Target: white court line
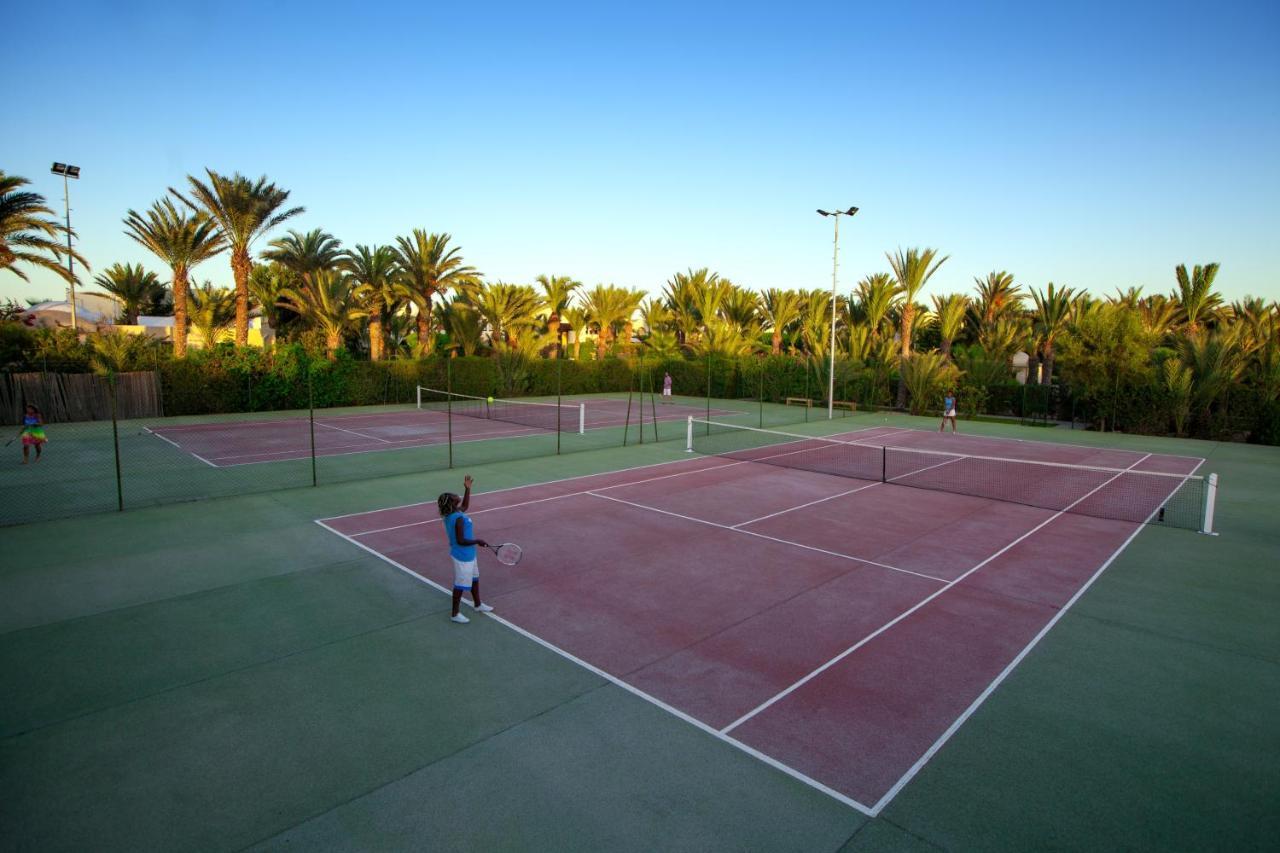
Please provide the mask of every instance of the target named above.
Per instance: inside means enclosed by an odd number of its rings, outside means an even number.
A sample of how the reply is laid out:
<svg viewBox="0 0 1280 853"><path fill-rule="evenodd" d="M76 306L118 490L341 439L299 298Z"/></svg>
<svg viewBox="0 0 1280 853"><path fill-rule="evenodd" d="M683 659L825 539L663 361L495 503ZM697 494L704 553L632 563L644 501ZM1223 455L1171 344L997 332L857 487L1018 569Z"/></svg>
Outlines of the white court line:
<svg viewBox="0 0 1280 853"><path fill-rule="evenodd" d="M954 433L948 434L964 439L983 439L997 443L1006 442L1014 442L1047 447L1059 446L1100 451L1109 451L1128 454L1139 454L1143 451L1122 448L1086 445L1064 442L987 435L979 433ZM1201 465L1206 461L1203 457L1186 456L1178 454L1152 453L1146 454L1167 458L1185 459L1191 461L1198 461ZM900 427L905 431L927 435L934 435L935 431L930 429L911 427Z"/></svg>
<svg viewBox="0 0 1280 853"><path fill-rule="evenodd" d="M145 431L167 442L184 453L187 453L210 467L218 468L222 467L195 453L183 448L177 443L159 433L154 431L147 427L142 427Z"/></svg>
<svg viewBox="0 0 1280 853"><path fill-rule="evenodd" d="M874 482L868 485L862 486L803 504L788 508L753 519L732 525L731 529L736 529L778 516L851 494L859 492L883 484L879 482ZM891 478L883 482L892 483L899 479L958 461L963 456L957 456L956 458L932 465ZM792 451L798 453L803 451Z"/></svg>
<svg viewBox="0 0 1280 853"><path fill-rule="evenodd" d="M730 526L733 530L781 515L852 494L880 485L878 481L867 485L861 486L802 504L786 508L779 511Z"/></svg>
<svg viewBox="0 0 1280 853"><path fill-rule="evenodd" d="M805 676L748 712L721 730L726 733L748 721L832 667L875 638L903 620L977 571L1066 513L1071 509L1152 455L1148 453L1123 471L1117 473L1063 509L1057 512L1000 549L913 606L812 671Z"/></svg>
<svg viewBox="0 0 1280 853"><path fill-rule="evenodd" d="M396 446L384 447L368 447L361 444L339 445L329 449L352 447L362 447L362 450L339 453L331 453L323 452L324 448L318 448L317 458L353 455L367 453L447 446L447 440L427 441L422 438L411 438L387 442ZM254 456L298 454L285 459L263 459L246 462L233 462L218 467L233 467L243 465L270 464L281 461L291 461L310 458L309 449L300 450L264 451L246 454L237 454L215 457L217 459L236 459ZM540 431L512 431L490 433L468 438L455 438L453 443L457 445L500 438L518 438L542 436L548 434Z"/></svg>
<svg viewBox="0 0 1280 853"><path fill-rule="evenodd" d="M867 806L851 798L726 734L651 695L494 613L489 612L486 616L562 657L702 731L845 805L870 816L871 812ZM389 557L359 542L327 525L323 520L315 520L316 524L400 570L420 582L449 595L451 591ZM466 601L467 606L474 606Z"/></svg>
<svg viewBox="0 0 1280 853"><path fill-rule="evenodd" d="M389 444L394 443L380 437L371 435L361 432L355 430L351 430L318 421L315 421L315 425L339 431Z"/></svg>
<svg viewBox="0 0 1280 853"><path fill-rule="evenodd" d="M590 494L595 491L602 491L627 487L675 477L691 475L707 471L716 471L769 459L808 451L808 449L801 449L750 460L735 460L722 465L705 466L644 479L594 487L574 492L567 493L484 509L476 510L469 514L473 515L499 511L512 508ZM422 520L350 534L354 536L363 536L416 526L434 523L436 519ZM638 466L638 468L622 469L617 472L606 472L602 474L583 475L559 480L548 481L549 483L560 482L587 477L603 476L612 473L620 473L631 470L636 470L652 466ZM662 463L656 463L660 465L684 463L689 460L675 460L674 462ZM405 506L423 506L429 502L421 502ZM788 469L801 471L805 473L815 473L821 475L821 472L810 472L803 469ZM369 512L374 513L386 512L390 510L377 510ZM505 490L495 490L491 492L482 494L490 494ZM718 459L723 457L701 457L703 458ZM347 517L349 516L337 516L333 519ZM366 513L353 513L352 515L360 515ZM789 443L776 446L786 446L794 441ZM515 488L526 488L524 487L511 487ZM398 509L404 507L394 507Z"/></svg>
<svg viewBox="0 0 1280 853"><path fill-rule="evenodd" d="M690 460L686 457L678 459L641 465L597 473L576 475L544 481L537 483L507 487L476 493L486 495L540 486L623 473L668 465L687 465ZM401 509L432 505L435 501L418 501L412 503L397 505L374 510L366 510L328 517L323 520L328 521ZM852 434L885 428L877 426L852 431L846 434ZM700 467L692 470L708 470Z"/></svg>
<svg viewBox="0 0 1280 853"><path fill-rule="evenodd" d="M497 512L520 507L591 494L591 488L578 491L548 496L515 503L481 509L469 512L470 516L492 512ZM690 471L682 471L619 484L596 487L600 490L619 488L671 478L704 471L717 471L747 463L742 460L721 465L711 466ZM439 519L430 519L422 521L410 522L394 526L350 534L352 536L359 537L427 524L433 524Z"/></svg>
<svg viewBox="0 0 1280 853"><path fill-rule="evenodd" d="M182 450L181 446L177 443L158 432L154 431L147 427L143 427L144 431L162 440L167 442L176 448Z"/></svg>
<svg viewBox="0 0 1280 853"><path fill-rule="evenodd" d="M987 699L1063 616L1127 547L1151 520L1177 488L1176 486L1147 517L1146 521L1136 526L1134 531L1127 537L1088 580L1054 615L1049 621L971 704L935 741L926 751L880 799L873 808L877 815L924 766ZM1193 474L1205 463L1202 459L1188 474Z"/></svg>
<svg viewBox="0 0 1280 853"><path fill-rule="evenodd" d="M656 508L651 506L604 495L590 490L585 494L603 499L645 510L745 535L763 539L855 562L878 567L895 572L932 580L939 583L948 583L944 579L874 561L824 549L813 546L752 531L737 528L711 521Z"/></svg>

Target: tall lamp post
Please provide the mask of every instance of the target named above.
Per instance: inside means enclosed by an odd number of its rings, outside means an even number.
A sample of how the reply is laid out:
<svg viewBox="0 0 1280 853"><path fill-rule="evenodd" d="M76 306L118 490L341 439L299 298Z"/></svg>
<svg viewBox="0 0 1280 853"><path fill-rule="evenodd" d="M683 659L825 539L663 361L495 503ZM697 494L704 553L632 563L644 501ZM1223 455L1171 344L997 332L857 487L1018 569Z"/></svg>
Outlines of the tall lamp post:
<svg viewBox="0 0 1280 853"><path fill-rule="evenodd" d="M832 308L830 334L829 379L828 400L828 418L832 419L834 415L834 382L835 342L835 330L837 299L838 241L840 216L854 216L860 208L850 207L846 210L841 210L830 212L818 208L817 213L825 217L834 217L833 262L832 286L831 299Z"/></svg>
<svg viewBox="0 0 1280 853"><path fill-rule="evenodd" d="M64 202L68 251L68 264L72 325L73 331L78 331L78 315L75 296L75 288L74 261L72 253L72 234L70 222L69 193L69 179L79 179L80 173L80 167L58 162L54 162L50 172L64 176Z"/></svg>

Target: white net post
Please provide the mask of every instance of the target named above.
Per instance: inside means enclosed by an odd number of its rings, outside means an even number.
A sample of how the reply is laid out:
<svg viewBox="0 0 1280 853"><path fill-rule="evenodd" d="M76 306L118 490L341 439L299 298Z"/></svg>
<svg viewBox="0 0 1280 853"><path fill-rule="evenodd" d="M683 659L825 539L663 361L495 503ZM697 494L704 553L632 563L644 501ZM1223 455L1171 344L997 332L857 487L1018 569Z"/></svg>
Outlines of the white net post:
<svg viewBox="0 0 1280 853"><path fill-rule="evenodd" d="M578 434L585 434L585 403L578 403L578 421L579 419L578 430Z"/></svg>
<svg viewBox="0 0 1280 853"><path fill-rule="evenodd" d="M420 410L422 409L422 386L416 386L416 401L417 409Z"/></svg>
<svg viewBox="0 0 1280 853"><path fill-rule="evenodd" d="M1217 535L1213 529L1214 517L1218 484L1218 477L1217 473L1210 473L1206 479L1204 509L1202 522L1201 533L1207 535Z"/></svg>
<svg viewBox="0 0 1280 853"><path fill-rule="evenodd" d="M686 447L686 452L691 453L693 452L693 430L694 420L691 415L687 420Z"/></svg>

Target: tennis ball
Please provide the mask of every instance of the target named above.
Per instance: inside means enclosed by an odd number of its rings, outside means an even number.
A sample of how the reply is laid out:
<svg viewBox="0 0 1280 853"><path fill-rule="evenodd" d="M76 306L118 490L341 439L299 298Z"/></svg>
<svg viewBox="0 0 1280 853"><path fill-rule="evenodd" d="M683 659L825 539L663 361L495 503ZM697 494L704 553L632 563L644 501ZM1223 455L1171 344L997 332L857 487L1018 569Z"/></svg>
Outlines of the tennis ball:
<svg viewBox="0 0 1280 853"><path fill-rule="evenodd" d="M493 396L489 396L486 401L491 404L495 401Z"/></svg>

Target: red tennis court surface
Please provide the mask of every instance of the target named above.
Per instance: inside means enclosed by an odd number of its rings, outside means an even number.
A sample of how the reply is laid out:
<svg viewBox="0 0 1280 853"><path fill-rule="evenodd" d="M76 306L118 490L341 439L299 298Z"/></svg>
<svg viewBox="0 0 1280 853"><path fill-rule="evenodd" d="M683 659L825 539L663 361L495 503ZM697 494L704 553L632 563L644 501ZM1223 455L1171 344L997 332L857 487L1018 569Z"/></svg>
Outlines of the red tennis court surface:
<svg viewBox="0 0 1280 853"><path fill-rule="evenodd" d="M491 542L513 541L524 546L524 561L515 569L482 557L485 597L506 624L757 757L868 814L877 814L1137 533L1139 524L714 457L693 457L689 460L476 495L472 507L477 533ZM320 520L324 527L444 591L453 583L444 534L433 502ZM846 434L852 440L1141 471L1192 473L1202 459L879 428ZM1117 477L1108 476L1086 498L1102 494Z"/></svg>
<svg viewBox="0 0 1280 853"><path fill-rule="evenodd" d="M311 455L310 421L305 417L148 427L147 431L213 467L220 467L307 458ZM447 443L448 439L448 417L444 411L416 409L365 414L334 415L315 418L315 450L318 457L382 451ZM468 417L455 413L453 417L453 438L454 442L545 435L548 431L497 420ZM585 401L585 429L623 427L629 417L627 400L592 398L565 398L566 405ZM660 422L706 416L706 408L670 404L653 406L645 414L645 422L652 422L654 408ZM638 400L629 416L633 427L641 421ZM743 413L713 409L711 414L722 418ZM575 424L566 426L566 439L569 435Z"/></svg>

